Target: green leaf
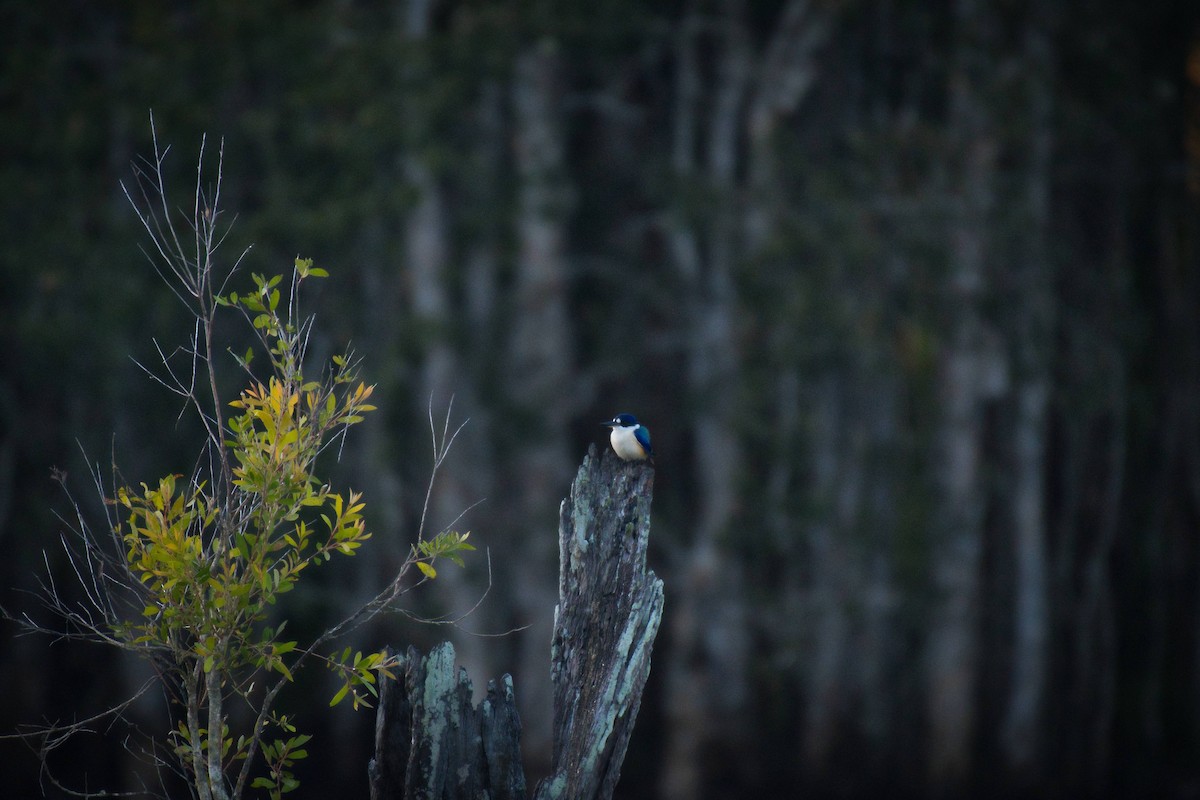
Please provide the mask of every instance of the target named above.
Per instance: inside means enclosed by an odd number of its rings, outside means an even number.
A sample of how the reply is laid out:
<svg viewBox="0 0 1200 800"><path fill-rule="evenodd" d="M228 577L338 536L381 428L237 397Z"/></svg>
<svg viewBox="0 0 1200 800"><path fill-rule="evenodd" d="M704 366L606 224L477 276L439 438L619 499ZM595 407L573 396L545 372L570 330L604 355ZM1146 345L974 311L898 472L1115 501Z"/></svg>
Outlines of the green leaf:
<svg viewBox="0 0 1200 800"><path fill-rule="evenodd" d="M427 577L431 579L436 578L437 572L431 565L423 561L416 561L416 565L421 572Z"/></svg>
<svg viewBox="0 0 1200 800"><path fill-rule="evenodd" d="M346 696L350 688L349 684L345 684L341 688L333 697L329 704L330 707L333 707L340 703Z"/></svg>

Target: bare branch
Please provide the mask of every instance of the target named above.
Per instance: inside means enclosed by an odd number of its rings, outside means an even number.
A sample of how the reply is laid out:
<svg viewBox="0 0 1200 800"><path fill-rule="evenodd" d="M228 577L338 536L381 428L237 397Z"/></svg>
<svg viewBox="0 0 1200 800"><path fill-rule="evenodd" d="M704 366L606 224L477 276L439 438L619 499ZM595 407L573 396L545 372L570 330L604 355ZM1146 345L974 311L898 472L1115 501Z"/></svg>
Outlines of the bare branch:
<svg viewBox="0 0 1200 800"><path fill-rule="evenodd" d="M423 540L426 527L427 516L435 479L456 438L469 421L466 417L450 435L449 430L450 422L455 395L451 395L447 407L446 414L443 424L440 442L433 416L433 398L431 394L428 407L428 417L430 428L432 449L434 457L434 461L424 500L418 531L418 541Z"/></svg>

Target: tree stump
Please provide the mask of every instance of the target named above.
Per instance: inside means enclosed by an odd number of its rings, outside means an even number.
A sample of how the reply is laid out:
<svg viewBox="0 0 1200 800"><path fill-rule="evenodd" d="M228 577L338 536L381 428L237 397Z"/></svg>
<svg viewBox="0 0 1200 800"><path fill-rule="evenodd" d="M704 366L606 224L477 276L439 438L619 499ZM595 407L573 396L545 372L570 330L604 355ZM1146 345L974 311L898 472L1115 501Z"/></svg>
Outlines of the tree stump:
<svg viewBox="0 0 1200 800"><path fill-rule="evenodd" d="M620 461L607 447L598 456L592 445L560 509L559 547L560 551L559 595L551 647L551 677L554 687L552 773L534 790L534 800L610 800L616 785L650 669L650 656L663 611L663 583L645 567L654 471L650 464ZM376 753L369 766L372 800L526 798L526 787L519 754L520 727L510 677L505 674L499 687L493 680L479 708L471 705L471 683L464 670L455 671L453 647L445 642L424 658L411 647L403 660L403 678L381 681L376 731Z"/></svg>
<svg viewBox="0 0 1200 800"><path fill-rule="evenodd" d="M490 680L486 696L476 708L472 703L472 684L464 669L455 670L453 646L445 641L424 657L413 647L400 659L397 680L381 679L376 724L376 753L369 766L371 800L414 800L418 798L526 800L526 784L520 758L520 725L510 676L504 675L499 686Z"/></svg>

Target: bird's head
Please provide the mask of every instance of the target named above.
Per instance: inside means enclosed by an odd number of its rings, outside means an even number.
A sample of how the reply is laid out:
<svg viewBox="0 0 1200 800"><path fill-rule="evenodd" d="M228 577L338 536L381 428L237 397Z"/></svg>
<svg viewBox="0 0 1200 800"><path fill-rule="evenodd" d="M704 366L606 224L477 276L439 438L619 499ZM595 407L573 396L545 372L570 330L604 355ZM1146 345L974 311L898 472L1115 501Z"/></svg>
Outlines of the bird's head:
<svg viewBox="0 0 1200 800"><path fill-rule="evenodd" d="M613 428L633 428L639 425L638 421L633 415L626 413L619 414L611 420L601 423L603 426Z"/></svg>

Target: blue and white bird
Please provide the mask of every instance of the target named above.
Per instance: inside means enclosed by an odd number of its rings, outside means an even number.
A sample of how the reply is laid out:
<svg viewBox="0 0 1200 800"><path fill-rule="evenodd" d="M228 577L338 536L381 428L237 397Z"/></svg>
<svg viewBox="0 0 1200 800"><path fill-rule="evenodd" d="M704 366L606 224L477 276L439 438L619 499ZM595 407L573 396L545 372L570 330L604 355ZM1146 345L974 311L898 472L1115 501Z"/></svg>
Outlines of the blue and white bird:
<svg viewBox="0 0 1200 800"><path fill-rule="evenodd" d="M610 440L613 449L620 458L626 461L653 459L650 432L645 426L641 425L632 414L623 413L606 422L600 424L611 429Z"/></svg>

